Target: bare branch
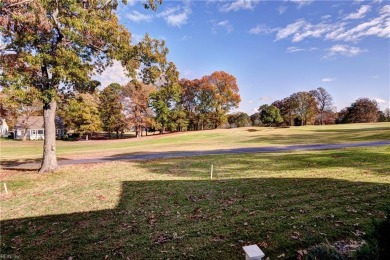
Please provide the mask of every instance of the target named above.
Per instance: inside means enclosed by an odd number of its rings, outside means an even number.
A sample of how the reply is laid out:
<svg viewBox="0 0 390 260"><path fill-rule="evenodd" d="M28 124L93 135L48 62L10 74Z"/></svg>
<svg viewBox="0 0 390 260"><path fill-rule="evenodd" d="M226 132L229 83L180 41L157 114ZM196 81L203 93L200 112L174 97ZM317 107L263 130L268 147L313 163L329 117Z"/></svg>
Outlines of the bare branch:
<svg viewBox="0 0 390 260"><path fill-rule="evenodd" d="M58 16L57 18L59 12L58 5L58 0L56 0L56 8L52 15L52 17L56 26L55 27L59 35L58 39L59 43L64 37L63 33L62 33L60 28L60 24L58 20Z"/></svg>
<svg viewBox="0 0 390 260"><path fill-rule="evenodd" d="M32 0L25 0L23 1L12 4L11 4L7 7L13 7L19 5L25 4L26 3L34 1Z"/></svg>

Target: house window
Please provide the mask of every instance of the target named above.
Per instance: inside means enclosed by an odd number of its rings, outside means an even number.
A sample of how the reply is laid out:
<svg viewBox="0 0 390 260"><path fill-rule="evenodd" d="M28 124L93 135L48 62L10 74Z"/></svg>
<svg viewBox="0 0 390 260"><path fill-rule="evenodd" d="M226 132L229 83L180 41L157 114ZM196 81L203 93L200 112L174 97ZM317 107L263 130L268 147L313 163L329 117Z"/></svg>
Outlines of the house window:
<svg viewBox="0 0 390 260"><path fill-rule="evenodd" d="M35 130L31 130L31 135L36 135L37 131Z"/></svg>
<svg viewBox="0 0 390 260"><path fill-rule="evenodd" d="M38 134L41 135L43 135L44 131L45 130L38 130Z"/></svg>

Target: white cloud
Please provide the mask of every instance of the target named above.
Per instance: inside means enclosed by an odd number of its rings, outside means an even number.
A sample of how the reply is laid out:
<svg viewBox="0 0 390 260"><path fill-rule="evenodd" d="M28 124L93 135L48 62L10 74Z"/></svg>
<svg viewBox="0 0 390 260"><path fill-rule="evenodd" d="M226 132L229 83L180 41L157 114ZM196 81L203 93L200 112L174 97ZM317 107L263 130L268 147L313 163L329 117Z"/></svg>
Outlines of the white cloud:
<svg viewBox="0 0 390 260"><path fill-rule="evenodd" d="M228 32L229 32L233 31L233 27L232 26L229 22L228 20L223 20L225 21L218 22L216 25L223 28Z"/></svg>
<svg viewBox="0 0 390 260"><path fill-rule="evenodd" d="M323 82L331 82L336 80L336 78L332 78L328 77L327 78L323 78L322 81Z"/></svg>
<svg viewBox="0 0 390 260"><path fill-rule="evenodd" d="M149 22L153 19L152 15L148 15L140 13L140 12L133 10L132 12L125 15L126 18L132 21L137 23L144 22Z"/></svg>
<svg viewBox="0 0 390 260"><path fill-rule="evenodd" d="M332 16L330 15L325 15L320 18L323 20L328 20L332 18Z"/></svg>
<svg viewBox="0 0 390 260"><path fill-rule="evenodd" d="M288 46L287 51L288 53L292 53L305 51L305 49L300 48L293 46L289 47Z"/></svg>
<svg viewBox="0 0 390 260"><path fill-rule="evenodd" d="M321 23L316 25L312 25L308 23L306 23L302 28L302 30L295 33L292 39L293 42L299 42L306 38L310 37L313 38L320 38L324 33L328 32L334 28L332 25L327 24L323 24Z"/></svg>
<svg viewBox="0 0 390 260"><path fill-rule="evenodd" d="M190 39L193 37L186 35L182 36L179 40L181 41L185 41Z"/></svg>
<svg viewBox="0 0 390 260"><path fill-rule="evenodd" d="M325 23L321 23L313 25L303 19L300 19L295 22L290 24L283 28L275 29L277 32L275 41L283 39L288 38L292 35L292 42L299 42L309 37L315 38L319 38L327 32L334 30L335 26L330 24Z"/></svg>
<svg viewBox="0 0 390 260"><path fill-rule="evenodd" d="M379 98L375 98L374 100L379 103L386 103L387 101L383 99Z"/></svg>
<svg viewBox="0 0 390 260"><path fill-rule="evenodd" d="M300 8L304 6L309 5L314 1L312 0L289 0L292 2L298 5L298 8Z"/></svg>
<svg viewBox="0 0 390 260"><path fill-rule="evenodd" d="M361 53L366 51L367 50L363 50L358 47L353 47L346 45L342 45L338 44L340 45L335 45L328 49L328 53L323 57L326 58L330 58L337 55L348 56L350 57L359 55Z"/></svg>
<svg viewBox="0 0 390 260"><path fill-rule="evenodd" d="M259 98L259 101L266 103L264 102L269 102L273 100L273 98L268 96L263 96Z"/></svg>
<svg viewBox="0 0 390 260"><path fill-rule="evenodd" d="M382 109L389 108L390 108L390 99L388 100L386 100L382 98L374 98L374 99L379 105Z"/></svg>
<svg viewBox="0 0 390 260"><path fill-rule="evenodd" d="M212 33L216 34L218 31L222 29L228 32L229 33L233 31L233 27L228 20L219 21L215 20L211 20L209 21L212 25Z"/></svg>
<svg viewBox="0 0 390 260"><path fill-rule="evenodd" d="M220 11L223 12L238 11L242 9L245 10L253 10L258 2L259 1L247 0L235 0L235 1L224 4L220 7Z"/></svg>
<svg viewBox="0 0 390 260"><path fill-rule="evenodd" d="M322 38L326 40L353 42L357 42L363 38L370 36L374 36L384 38L390 38L390 5L385 5L380 10L378 16L364 21L358 24L344 21L336 21L332 23L329 20L325 19L321 22L316 24L312 24L302 19L300 19L282 28L268 29L269 32L277 31L275 41L290 38L292 42L299 42L307 38ZM256 27L251 29L253 34L256 32ZM263 32L262 27L259 27L257 31Z"/></svg>
<svg viewBox="0 0 390 260"><path fill-rule="evenodd" d="M352 13L348 15L344 18L345 20L354 19L360 19L365 17L367 13L371 10L371 6L367 5L362 5L357 12L353 13Z"/></svg>
<svg viewBox="0 0 390 260"><path fill-rule="evenodd" d="M222 21L216 24L219 26L227 26L225 25L229 24L228 20L223 20L225 21Z"/></svg>
<svg viewBox="0 0 390 260"><path fill-rule="evenodd" d="M136 44L142 41L144 37L144 35L135 34L131 34L131 40L132 44Z"/></svg>
<svg viewBox="0 0 390 260"><path fill-rule="evenodd" d="M268 34L273 32L277 29L274 29L270 28L263 24L259 25L256 25L258 26L254 27L249 30L249 33L254 34Z"/></svg>
<svg viewBox="0 0 390 260"><path fill-rule="evenodd" d="M133 6L140 1L138 0L128 0L127 5L129 6Z"/></svg>
<svg viewBox="0 0 390 260"><path fill-rule="evenodd" d="M287 38L291 35L295 34L296 33L304 26L306 22L302 19L288 25L284 28L278 30L277 33L275 41L279 40Z"/></svg>
<svg viewBox="0 0 390 260"><path fill-rule="evenodd" d="M125 84L131 80L127 77L125 73L126 71L123 67L119 61L114 61L112 66L109 67L105 70L99 75L95 75L93 78L101 83L101 88L105 88L106 87L110 84L112 83Z"/></svg>
<svg viewBox="0 0 390 260"><path fill-rule="evenodd" d="M287 11L287 6L279 6L277 10L278 10L278 11L281 16L284 12L285 14L286 9Z"/></svg>
<svg viewBox="0 0 390 260"><path fill-rule="evenodd" d="M329 32L325 37L325 39L336 40L351 41L355 42L365 37L370 36L375 36L383 38L390 38L390 5L387 5L382 8L380 12L380 16L376 17L357 25L350 29L345 29L345 24L340 25L338 29L332 32Z"/></svg>
<svg viewBox="0 0 390 260"><path fill-rule="evenodd" d="M169 7L164 10L164 11L157 15L158 17L162 17L166 22L168 25L176 27L180 27L181 25L186 24L192 11L188 3L184 6Z"/></svg>
<svg viewBox="0 0 390 260"><path fill-rule="evenodd" d="M184 69L186 70L179 70L180 76L180 77L184 77L187 78L193 76L194 73L195 72L189 69Z"/></svg>

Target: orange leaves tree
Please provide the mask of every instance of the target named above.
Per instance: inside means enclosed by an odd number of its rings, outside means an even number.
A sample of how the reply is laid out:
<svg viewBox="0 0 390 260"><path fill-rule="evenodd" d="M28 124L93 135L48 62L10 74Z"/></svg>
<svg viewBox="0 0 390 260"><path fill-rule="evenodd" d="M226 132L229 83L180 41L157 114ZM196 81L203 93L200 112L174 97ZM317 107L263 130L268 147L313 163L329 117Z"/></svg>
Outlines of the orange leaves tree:
<svg viewBox="0 0 390 260"><path fill-rule="evenodd" d="M217 128L227 121L227 114L232 108L237 108L241 100L239 93L239 89L236 80L234 76L223 71L218 71L199 79L191 80L183 79L179 82L182 88L181 99L182 105L189 115L190 125L190 129L194 130L207 128Z"/></svg>
<svg viewBox="0 0 390 260"><path fill-rule="evenodd" d="M204 81L207 87L211 89L211 93L213 94L212 113L212 122L216 128L226 122L227 118L226 117L227 112L233 108L237 108L241 100L239 93L239 89L237 85L236 79L234 76L227 73L223 71L218 71L213 73L209 76L204 76Z"/></svg>
<svg viewBox="0 0 390 260"><path fill-rule="evenodd" d="M150 94L154 91L154 87L137 81L132 81L122 87L121 95L122 101L124 105L125 121L129 128L134 128L136 133L136 137L140 137L142 134L142 129L145 129L151 125L152 125L153 112L149 106L149 102Z"/></svg>

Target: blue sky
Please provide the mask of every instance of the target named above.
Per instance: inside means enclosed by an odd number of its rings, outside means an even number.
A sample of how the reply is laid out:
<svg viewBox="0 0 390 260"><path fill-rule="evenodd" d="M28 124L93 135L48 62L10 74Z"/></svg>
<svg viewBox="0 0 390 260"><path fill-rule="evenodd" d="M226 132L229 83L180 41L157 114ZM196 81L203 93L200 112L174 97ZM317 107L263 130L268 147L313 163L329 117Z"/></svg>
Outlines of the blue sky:
<svg viewBox="0 0 390 260"><path fill-rule="evenodd" d="M307 91L320 87L326 88L334 98L335 106L339 110L361 97L376 99L382 109L390 105L390 1L303 1L299 0L283 1L250 1L246 0L226 1L169 1L165 0L156 12L144 10L138 1L132 1L126 6L121 6L118 11L121 23L127 27L132 34L134 42L139 41L148 32L152 37L165 40L169 49L169 59L176 64L182 78L199 78L220 69L236 76L242 100L238 110L252 114L260 105L284 98L297 91ZM105 85L111 81L122 83L126 81L118 63L98 78Z"/></svg>

